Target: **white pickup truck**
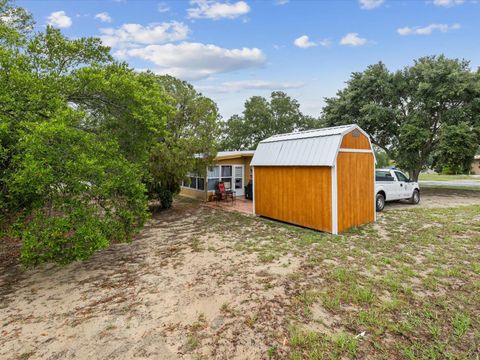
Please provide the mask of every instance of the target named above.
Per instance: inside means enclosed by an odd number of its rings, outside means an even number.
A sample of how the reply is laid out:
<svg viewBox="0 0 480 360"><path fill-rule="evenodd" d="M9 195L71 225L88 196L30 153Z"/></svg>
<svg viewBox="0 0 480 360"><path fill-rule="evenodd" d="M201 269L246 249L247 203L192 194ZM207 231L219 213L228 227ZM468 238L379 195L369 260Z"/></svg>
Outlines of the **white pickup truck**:
<svg viewBox="0 0 480 360"><path fill-rule="evenodd" d="M418 204L420 200L420 190L417 182L410 181L406 175L397 169L376 169L375 175L376 211L383 211L386 202L407 199L413 204Z"/></svg>

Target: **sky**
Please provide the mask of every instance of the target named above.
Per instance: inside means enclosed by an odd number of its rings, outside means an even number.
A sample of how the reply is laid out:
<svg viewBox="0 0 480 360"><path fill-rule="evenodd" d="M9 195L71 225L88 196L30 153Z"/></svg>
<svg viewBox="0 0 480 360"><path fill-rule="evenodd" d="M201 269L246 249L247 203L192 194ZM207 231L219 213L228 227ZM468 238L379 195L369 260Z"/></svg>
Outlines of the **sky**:
<svg viewBox="0 0 480 360"><path fill-rule="evenodd" d="M281 0L243 1L205 0L176 1L110 0L67 0L61 1L21 0L16 3L32 12L39 31L49 24L59 28L69 37L95 36L111 47L114 58L126 62L139 71L148 69L159 74L170 74L190 82L205 95L215 100L224 119L242 112L246 100L253 95L269 96L272 91L281 90L298 100L305 115L320 116L325 97L331 97L344 87L352 72L364 70L368 65L382 61L392 71L413 64L414 59L424 56L443 54L449 57L469 60L473 71L480 67L480 0L355 0L347 1Z"/></svg>

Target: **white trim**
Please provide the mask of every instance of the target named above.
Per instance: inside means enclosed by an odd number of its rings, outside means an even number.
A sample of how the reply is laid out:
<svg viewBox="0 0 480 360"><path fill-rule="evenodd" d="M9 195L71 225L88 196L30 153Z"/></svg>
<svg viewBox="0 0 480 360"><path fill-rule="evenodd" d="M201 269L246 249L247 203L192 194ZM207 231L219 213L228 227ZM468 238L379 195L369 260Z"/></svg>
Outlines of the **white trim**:
<svg viewBox="0 0 480 360"><path fill-rule="evenodd" d="M376 208L376 203L375 180L375 166L377 162L376 157L370 137L364 130L354 123L351 128L349 128L342 132L340 141L339 141L336 153L334 160L334 165L332 169L336 168L338 154L340 152L361 152L372 153L374 160L373 173L374 171L373 183L374 189L373 193L374 200L373 198L374 204L373 208L374 214L374 223L377 219ZM345 135L357 128L361 133L367 137L370 146L370 150L364 149L342 149L341 144ZM333 180L332 183L332 206L333 204L333 196L335 196L337 202L336 207L338 204L337 193L333 191ZM336 209L337 223L337 234L338 232L338 208ZM335 182L336 180L336 169L335 170ZM333 207L332 209L332 219L333 217Z"/></svg>
<svg viewBox="0 0 480 360"><path fill-rule="evenodd" d="M344 152L362 153L371 153L374 152L370 149L361 149L343 148L339 148L339 150L337 151Z"/></svg>
<svg viewBox="0 0 480 360"><path fill-rule="evenodd" d="M245 165L243 164L234 164L236 165L232 165L232 175L233 185L232 183L233 189L231 190L235 191L236 196L243 196L244 198L245 194L244 191L246 190L244 189L245 183ZM239 178L235 176L235 167L241 167L242 169L242 177L241 175L242 184L240 189L241 195L237 194L236 183L236 179Z"/></svg>
<svg viewBox="0 0 480 360"><path fill-rule="evenodd" d="M255 167L253 165L252 167L252 188L253 206L253 214L256 215L255 201L256 197L255 192L255 169L254 171Z"/></svg>
<svg viewBox="0 0 480 360"><path fill-rule="evenodd" d="M338 208L337 187L337 177L336 166L332 166L334 167L331 167L331 181L332 189L331 187L332 205L331 209L332 213L332 234L337 235L338 235Z"/></svg>

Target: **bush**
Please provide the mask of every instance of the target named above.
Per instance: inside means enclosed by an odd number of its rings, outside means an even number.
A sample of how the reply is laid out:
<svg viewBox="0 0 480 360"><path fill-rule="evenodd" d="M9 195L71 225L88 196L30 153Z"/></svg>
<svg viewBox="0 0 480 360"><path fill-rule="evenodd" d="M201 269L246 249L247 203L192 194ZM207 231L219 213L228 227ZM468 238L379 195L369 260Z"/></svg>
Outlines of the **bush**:
<svg viewBox="0 0 480 360"><path fill-rule="evenodd" d="M161 206L163 209L167 209L171 208L173 201L173 194L170 190L166 189L161 189L159 192L159 198Z"/></svg>
<svg viewBox="0 0 480 360"><path fill-rule="evenodd" d="M55 121L35 126L28 135L24 136L19 146L21 150L14 160L16 165L15 170L7 178L9 201L23 213L18 225L19 236L23 241L21 255L24 264L31 265L52 261L63 264L76 260L84 260L98 250L107 247L111 241L128 241L143 224L147 217L146 189L142 183L139 171L121 155L115 143L70 127L62 121Z"/></svg>

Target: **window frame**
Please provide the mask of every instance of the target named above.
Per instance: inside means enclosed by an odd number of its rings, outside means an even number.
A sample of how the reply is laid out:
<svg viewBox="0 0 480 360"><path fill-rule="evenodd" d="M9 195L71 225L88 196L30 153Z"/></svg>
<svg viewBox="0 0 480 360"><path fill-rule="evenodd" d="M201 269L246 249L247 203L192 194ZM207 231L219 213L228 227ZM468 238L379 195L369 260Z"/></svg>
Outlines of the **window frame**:
<svg viewBox="0 0 480 360"><path fill-rule="evenodd" d="M235 181L236 177L235 172L235 166L244 166L241 164L219 164L217 165L211 166L207 168L207 191L212 191L212 192L216 191L216 184L214 189L210 189L208 184L212 180L219 182L222 181L226 182L225 180L229 181L231 186L229 190L236 190L235 185ZM217 176L209 176L209 173L214 171L209 170L212 168L216 168L219 170L215 172L219 175ZM227 168L230 167L230 176L224 176L223 167ZM244 179L242 177L242 184L244 183Z"/></svg>
<svg viewBox="0 0 480 360"><path fill-rule="evenodd" d="M190 183L187 183L184 179L181 183L181 187L187 189L191 190L204 192L205 190L205 177L199 176L199 174L191 172L187 173L186 177L190 179L195 179L195 185L194 187L190 186L192 185L193 181L190 180ZM201 180L203 184L203 189L199 189L199 180Z"/></svg>

